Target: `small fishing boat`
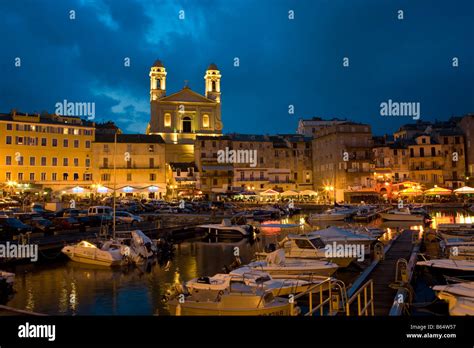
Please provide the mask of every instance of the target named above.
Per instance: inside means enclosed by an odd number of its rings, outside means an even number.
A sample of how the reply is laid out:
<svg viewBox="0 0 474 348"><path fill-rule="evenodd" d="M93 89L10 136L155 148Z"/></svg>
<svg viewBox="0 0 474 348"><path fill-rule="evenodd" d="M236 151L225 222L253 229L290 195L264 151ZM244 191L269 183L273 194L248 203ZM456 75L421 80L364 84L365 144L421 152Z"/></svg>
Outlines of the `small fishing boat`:
<svg viewBox="0 0 474 348"><path fill-rule="evenodd" d="M211 224L201 225L196 227L196 232L200 232L207 235L211 236L226 237L252 237L256 233L256 229L251 225L233 225L229 219L224 219L221 224Z"/></svg>
<svg viewBox="0 0 474 348"><path fill-rule="evenodd" d="M129 248L122 248L122 252L129 258L129 260L135 263L143 263L152 258L157 254L157 248L155 243L147 236L140 230L130 231L131 237Z"/></svg>
<svg viewBox="0 0 474 348"><path fill-rule="evenodd" d="M392 221L406 221L423 222L427 220L428 218L429 217L424 214L415 214L411 212L409 208L404 208L400 209L397 209L391 210L385 213L380 213L381 218L385 220Z"/></svg>
<svg viewBox="0 0 474 348"><path fill-rule="evenodd" d="M461 238L447 238L449 239L444 239L440 241L440 247L444 255L451 259L458 260L474 260L474 241L466 241Z"/></svg>
<svg viewBox="0 0 474 348"><path fill-rule="evenodd" d="M90 242L84 240L76 244L66 246L60 251L69 257L72 261L108 267L121 265L126 253L124 246L112 240L104 242L102 246L100 247Z"/></svg>
<svg viewBox="0 0 474 348"><path fill-rule="evenodd" d="M295 295L302 292L307 291L310 287L328 280L328 278L315 276L308 280L291 278L275 279L268 273L256 270L250 270L243 268L239 268L227 274L217 274L211 277L202 277L193 279L185 283L185 289L191 294L195 294L204 291L209 291L213 292L217 295L219 291L227 291L232 287L243 286L247 286L272 292L274 296L287 296L291 294Z"/></svg>
<svg viewBox="0 0 474 348"><path fill-rule="evenodd" d="M316 275L328 277L335 273L338 268L337 264L328 261L318 260L290 259L286 259L284 249L277 249L267 255L265 260L251 262L241 268L259 270L268 273L273 276L276 275L282 276L287 275Z"/></svg>

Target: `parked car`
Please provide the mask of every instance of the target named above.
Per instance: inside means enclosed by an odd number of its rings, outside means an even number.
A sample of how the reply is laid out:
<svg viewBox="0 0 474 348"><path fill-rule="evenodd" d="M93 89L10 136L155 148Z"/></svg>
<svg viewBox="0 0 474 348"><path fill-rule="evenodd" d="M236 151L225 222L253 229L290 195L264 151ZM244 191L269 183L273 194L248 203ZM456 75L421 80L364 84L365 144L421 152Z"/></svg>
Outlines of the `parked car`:
<svg viewBox="0 0 474 348"><path fill-rule="evenodd" d="M25 224L18 219L11 217L0 216L0 238L4 238L11 239L15 235L23 233L32 232L32 227Z"/></svg>
<svg viewBox="0 0 474 348"><path fill-rule="evenodd" d="M82 213L87 213L87 211L81 211L80 209L70 208L66 208L58 211L54 214L56 218L57 217L75 217L81 214Z"/></svg>
<svg viewBox="0 0 474 348"><path fill-rule="evenodd" d="M61 230L68 230L77 229L81 228L81 224L76 218L72 217L57 217L52 221L56 229Z"/></svg>
<svg viewBox="0 0 474 348"><path fill-rule="evenodd" d="M143 220L140 216L134 215L132 213L125 211L116 211L115 214L116 218L116 222L120 222L129 224L133 225L137 223L142 222Z"/></svg>
<svg viewBox="0 0 474 348"><path fill-rule="evenodd" d="M83 228L86 227L96 227L106 223L110 223L110 219L104 218L104 216L98 215L80 215L76 217L75 217L79 222Z"/></svg>
<svg viewBox="0 0 474 348"><path fill-rule="evenodd" d="M91 206L93 207L89 207L87 215L101 215L112 216L113 209L111 207L107 206Z"/></svg>

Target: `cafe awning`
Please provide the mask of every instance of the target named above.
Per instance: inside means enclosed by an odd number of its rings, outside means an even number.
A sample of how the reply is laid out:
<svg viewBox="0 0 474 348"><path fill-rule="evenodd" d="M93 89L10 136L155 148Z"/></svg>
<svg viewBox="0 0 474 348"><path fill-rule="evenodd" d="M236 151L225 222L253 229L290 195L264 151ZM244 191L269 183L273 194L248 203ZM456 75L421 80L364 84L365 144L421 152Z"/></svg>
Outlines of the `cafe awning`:
<svg viewBox="0 0 474 348"><path fill-rule="evenodd" d="M474 188L467 186L465 186L454 190L454 193L459 194L474 194Z"/></svg>
<svg viewBox="0 0 474 348"><path fill-rule="evenodd" d="M429 189L424 192L424 195L450 195L452 192L452 190L444 188L438 187L434 187L430 189Z"/></svg>
<svg viewBox="0 0 474 348"><path fill-rule="evenodd" d="M318 194L318 193L312 190L304 190L300 192L299 191L299 195L304 196L317 196Z"/></svg>
<svg viewBox="0 0 474 348"><path fill-rule="evenodd" d="M298 196L299 194L298 192L291 190L287 190L283 192L282 191L281 196L286 196L284 197L291 196Z"/></svg>
<svg viewBox="0 0 474 348"><path fill-rule="evenodd" d="M279 192L276 191L272 189L268 189L260 193L260 195L265 196L275 196L279 195Z"/></svg>
<svg viewBox="0 0 474 348"><path fill-rule="evenodd" d="M401 196L418 196L423 194L423 191L420 189L414 187L410 187L410 188L405 189L398 192L398 195Z"/></svg>

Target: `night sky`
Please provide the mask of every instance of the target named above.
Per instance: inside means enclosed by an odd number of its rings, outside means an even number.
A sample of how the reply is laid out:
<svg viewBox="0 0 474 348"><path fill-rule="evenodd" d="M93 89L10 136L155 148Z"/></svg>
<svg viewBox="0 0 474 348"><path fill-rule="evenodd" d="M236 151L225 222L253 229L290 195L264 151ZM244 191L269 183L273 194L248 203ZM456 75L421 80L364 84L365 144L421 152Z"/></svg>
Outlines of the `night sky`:
<svg viewBox="0 0 474 348"><path fill-rule="evenodd" d="M474 112L474 0L443 1L431 0L218 0L145 1L117 0L112 1L0 0L0 112L9 112L12 108L25 112L54 112L56 102L96 102L96 121L114 120L125 132L134 133L144 132L149 119L149 68L158 57L167 69L167 95L174 93L183 87L185 79L193 90L204 94L204 73L210 62L216 63L222 72L222 116L225 132L267 134L295 132L298 118L309 118L314 116L347 118L372 124L374 134L392 133L399 125L413 121L408 117L383 118L380 114L380 103L389 100L421 103L421 119L428 120L442 119ZM460 59L458 68L452 66L453 57ZM397 19L399 9L404 10L404 20ZM349 67L343 67L343 57L349 57ZM130 67L123 66L126 56L132 61ZM295 114L288 114L289 105L294 105ZM16 57L21 58L21 67L15 67ZM240 61L240 67L233 66L236 56ZM290 9L294 11L294 20L288 18ZM75 19L70 19L70 10L75 10ZM185 20L179 18L180 10L184 10Z"/></svg>

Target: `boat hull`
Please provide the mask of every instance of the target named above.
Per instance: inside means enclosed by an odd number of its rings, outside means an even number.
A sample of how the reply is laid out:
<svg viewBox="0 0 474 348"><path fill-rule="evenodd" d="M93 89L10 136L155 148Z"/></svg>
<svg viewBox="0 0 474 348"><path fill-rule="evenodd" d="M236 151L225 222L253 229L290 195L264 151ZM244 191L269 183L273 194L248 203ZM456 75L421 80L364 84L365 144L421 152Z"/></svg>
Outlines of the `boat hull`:
<svg viewBox="0 0 474 348"><path fill-rule="evenodd" d="M71 261L77 262L80 263L90 264L100 266L109 267L120 266L122 262L121 260L113 260L95 259L85 256L83 256L75 254L76 255L67 255Z"/></svg>
<svg viewBox="0 0 474 348"><path fill-rule="evenodd" d="M194 316L287 316L291 315L291 309L288 300L280 299L269 305L262 308L224 308L217 302L196 302L186 301L181 304L176 300L169 301L168 304L169 310L171 315Z"/></svg>
<svg viewBox="0 0 474 348"><path fill-rule="evenodd" d="M391 214L385 213L381 213L380 215L383 220L392 221L407 221L422 222L426 219L425 218L424 216L416 215Z"/></svg>

